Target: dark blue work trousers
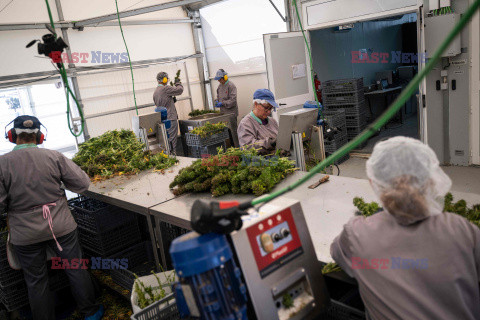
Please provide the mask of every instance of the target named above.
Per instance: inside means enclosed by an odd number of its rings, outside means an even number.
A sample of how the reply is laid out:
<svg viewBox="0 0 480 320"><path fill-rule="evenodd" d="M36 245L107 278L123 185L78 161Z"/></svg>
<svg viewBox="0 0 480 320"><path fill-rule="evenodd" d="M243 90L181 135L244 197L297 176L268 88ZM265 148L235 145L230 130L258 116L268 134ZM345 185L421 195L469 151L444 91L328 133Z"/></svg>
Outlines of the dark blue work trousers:
<svg viewBox="0 0 480 320"><path fill-rule="evenodd" d="M23 271L28 290L29 300L34 320L55 320L55 309L53 295L49 288L46 258L47 260L46 250L48 245L53 248L60 258L70 261L75 258L79 259L83 257L76 230L57 239L63 250L60 252L57 248L55 241L51 240L29 245L22 246L14 245L14 249ZM96 303L96 294L94 285L91 276L87 270L79 268L65 270L70 282L72 293L76 301L78 309L83 315L89 316L95 314L100 305Z"/></svg>

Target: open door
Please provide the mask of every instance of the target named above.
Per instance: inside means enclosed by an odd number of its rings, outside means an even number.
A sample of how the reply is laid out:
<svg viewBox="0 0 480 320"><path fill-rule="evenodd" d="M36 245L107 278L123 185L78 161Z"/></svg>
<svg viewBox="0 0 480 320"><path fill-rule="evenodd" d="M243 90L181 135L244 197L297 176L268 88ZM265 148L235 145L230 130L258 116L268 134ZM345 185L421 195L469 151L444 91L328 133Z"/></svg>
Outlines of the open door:
<svg viewBox="0 0 480 320"><path fill-rule="evenodd" d="M308 54L303 37L302 32L285 32L287 33L267 34L264 35L264 44L267 69L267 75L269 88L273 93L281 108L272 115L278 121L279 115L286 112L301 108L305 102L314 99Z"/></svg>

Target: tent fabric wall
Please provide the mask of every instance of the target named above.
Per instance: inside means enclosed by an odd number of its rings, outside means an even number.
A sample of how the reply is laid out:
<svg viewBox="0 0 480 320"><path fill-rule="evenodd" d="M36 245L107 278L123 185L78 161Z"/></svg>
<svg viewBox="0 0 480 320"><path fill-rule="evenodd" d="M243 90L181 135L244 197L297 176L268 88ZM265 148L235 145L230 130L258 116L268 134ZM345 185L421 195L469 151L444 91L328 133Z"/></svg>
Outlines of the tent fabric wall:
<svg viewBox="0 0 480 320"><path fill-rule="evenodd" d="M191 55L196 54L191 23L175 24L123 25L124 35L129 49L131 61L137 61ZM130 69L120 70L96 71L92 74L77 73L79 89L86 115L118 110L134 106ZM85 27L83 31L67 29L70 51L81 58L74 64L78 67L91 66L126 61L126 50L119 27L113 26L92 26ZM0 31L0 42L2 46L0 57L4 62L0 71L0 76L22 74L34 72L55 70L49 58L37 58L36 45L28 49L24 49L27 43L47 33L47 29L41 30ZM173 79L178 68L183 69L183 62L166 65L152 65L148 67L134 68L134 75L137 105L153 104L152 96L156 86L156 73L165 69ZM36 0L15 1L0 14L1 23L45 23L49 21L45 2ZM98 1L94 0L78 1L60 0L65 21L76 21L116 13L115 1ZM131 128L131 118L136 111L130 111L86 120L90 136L95 137L108 130L124 128ZM196 108L203 107L201 90L196 59L186 59L186 64L192 92L185 88L184 96L191 96ZM188 17L186 12L180 7L168 9L125 18L121 21L133 20L138 21L179 19ZM129 10L168 2L172 0L118 0L119 11ZM180 118L186 118L190 110L190 102L186 100L177 102L177 107ZM49 0L54 22L59 21L54 0ZM152 112L153 108L144 108L140 113ZM186 74L182 71L182 80L186 80ZM112 53L115 58L112 62ZM60 34L58 26L56 31ZM101 60L97 59L101 55Z"/></svg>

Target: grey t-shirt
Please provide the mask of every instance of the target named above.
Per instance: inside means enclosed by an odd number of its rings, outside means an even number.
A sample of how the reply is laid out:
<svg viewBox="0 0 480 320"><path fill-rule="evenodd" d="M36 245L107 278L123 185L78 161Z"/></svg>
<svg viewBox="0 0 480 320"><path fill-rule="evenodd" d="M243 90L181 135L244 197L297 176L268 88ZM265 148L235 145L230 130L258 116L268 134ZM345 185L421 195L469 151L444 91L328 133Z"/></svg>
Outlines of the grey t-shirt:
<svg viewBox="0 0 480 320"><path fill-rule="evenodd" d="M275 141L278 134L278 124L274 118L268 118L268 123L264 124L259 119L252 116L252 111L240 121L238 128L238 132L239 142L241 147L247 146L251 146L258 150L273 151L276 149L269 143L269 139L273 139Z"/></svg>
<svg viewBox="0 0 480 320"><path fill-rule="evenodd" d="M432 216L418 223L402 227L388 212L381 212L368 218L360 217L352 218L344 227L342 232L331 245L331 255L343 270L358 281L359 290L371 319L480 319L480 229L462 217L451 213L444 213Z"/></svg>
<svg viewBox="0 0 480 320"><path fill-rule="evenodd" d="M56 206L49 206L53 223L53 230L57 238L73 231L77 226L68 207L64 191L61 187L62 181L66 188L77 193L83 193L88 189L90 182L88 175L84 172L72 161L56 151L33 147L12 151L0 157L0 212L7 211L11 241L15 245L27 245L48 240L53 238L48 222L43 216L42 205L55 202Z"/></svg>

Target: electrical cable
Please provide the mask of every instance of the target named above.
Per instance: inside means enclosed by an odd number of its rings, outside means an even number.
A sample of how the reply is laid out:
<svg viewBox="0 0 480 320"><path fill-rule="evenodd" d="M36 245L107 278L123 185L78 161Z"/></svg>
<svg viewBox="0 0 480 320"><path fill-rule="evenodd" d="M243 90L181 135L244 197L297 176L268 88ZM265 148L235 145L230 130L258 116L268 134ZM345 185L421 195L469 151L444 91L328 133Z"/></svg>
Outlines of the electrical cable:
<svg viewBox="0 0 480 320"><path fill-rule="evenodd" d="M122 26L121 23L119 13L117 0L115 0L116 8L117 12L117 16L121 33L125 45L125 49L126 48L129 61L130 68L132 81L133 90L134 102L136 110L136 114L139 115L138 110L135 92L134 78L133 74L133 70L132 66L129 52L127 44L125 40L125 39Z"/></svg>
<svg viewBox="0 0 480 320"><path fill-rule="evenodd" d="M336 164L334 164L338 171L337 176L340 176L340 169L338 165Z"/></svg>
<svg viewBox="0 0 480 320"><path fill-rule="evenodd" d="M83 113L79 103L74 94L70 88L68 81L68 77L63 62L60 62L58 71L59 71L63 81L65 90L67 105L67 123L71 134L75 137L79 137L83 133L84 129L85 121ZM70 104L70 100L69 95L71 94L76 104L78 112L81 119L81 128L77 135L72 128L72 124L70 123L71 111ZM50 23L52 30L55 30L55 27L51 11L48 1L49 0L45 0L49 17ZM55 32L54 35L55 39L57 39L57 35Z"/></svg>
<svg viewBox="0 0 480 320"><path fill-rule="evenodd" d="M310 65L310 70L311 82L316 103L320 113L322 120L324 120L324 112L321 111L320 104L316 91L314 78L313 61L310 47L307 40L301 20L298 9L297 5L296 0L293 0L293 2L300 27L305 43L308 52Z"/></svg>
<svg viewBox="0 0 480 320"><path fill-rule="evenodd" d="M250 202L240 203L239 208L243 209L263 203L268 202L296 188L304 183L323 170L328 166L332 164L354 149L369 138L392 118L395 116L400 109L417 90L421 82L432 70L450 44L469 22L480 6L480 0L476 0L473 4L469 6L465 13L462 16L460 20L450 32L423 69L417 74L389 108L373 123L366 128L362 133L321 162L312 169L303 177L294 183L271 194L255 199Z"/></svg>

